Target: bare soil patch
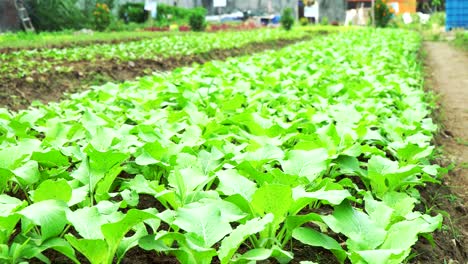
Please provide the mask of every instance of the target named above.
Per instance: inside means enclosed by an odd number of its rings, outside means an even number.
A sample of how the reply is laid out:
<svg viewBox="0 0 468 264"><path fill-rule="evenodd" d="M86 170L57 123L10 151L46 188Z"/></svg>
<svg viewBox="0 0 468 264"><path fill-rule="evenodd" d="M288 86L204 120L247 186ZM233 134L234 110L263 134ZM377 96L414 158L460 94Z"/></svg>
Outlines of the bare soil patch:
<svg viewBox="0 0 468 264"><path fill-rule="evenodd" d="M437 161L441 166L454 168L443 179L441 185L430 184L421 190L422 202L418 210L444 214L444 221L442 229L433 234L434 239L433 243L424 238L419 241L415 248L416 257L413 263L456 263L463 264L468 263L468 209L467 205L468 191L468 79L468 55L444 42L426 42L423 49L427 53L425 62L427 79L427 88L432 90L437 94L439 106L434 116L441 126L440 134L435 137L435 143L443 151Z"/></svg>
<svg viewBox="0 0 468 264"><path fill-rule="evenodd" d="M17 110L27 108L35 99L44 102L44 103L61 99L64 93L71 93L86 89L93 85L99 85L111 81L122 81L135 79L137 77L150 74L155 71L168 71L178 67L189 66L195 63L201 64L213 60L224 60L229 57L242 56L270 49L277 49L311 38L309 36L299 39L280 39L275 41L265 42L256 42L250 43L241 47L228 49L216 49L208 52L186 56L180 56L156 59L153 60L145 59L128 62L124 62L116 60L109 60L99 59L95 61L89 61L67 62L60 66L68 67L72 66L73 71L65 73L52 71L44 74L36 74L27 78L17 79L10 79L6 78L0 79L0 107L6 107L13 110Z"/></svg>

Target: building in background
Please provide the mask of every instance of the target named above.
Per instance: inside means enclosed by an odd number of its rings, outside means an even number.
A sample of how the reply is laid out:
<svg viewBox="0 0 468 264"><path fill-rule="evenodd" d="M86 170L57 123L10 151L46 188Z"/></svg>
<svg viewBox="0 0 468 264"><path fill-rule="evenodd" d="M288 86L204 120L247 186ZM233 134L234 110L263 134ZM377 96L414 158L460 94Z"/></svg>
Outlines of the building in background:
<svg viewBox="0 0 468 264"><path fill-rule="evenodd" d="M221 8L214 8L214 0L159 0L157 4L165 4L172 5L177 4L177 6L188 8L199 7L201 6L207 9L209 15L213 15L231 13L241 11L251 11L251 14L256 15L275 14L279 14L286 8L293 8L295 14L299 14L299 18L304 15L300 13L300 7L302 0L226 0L226 6ZM346 15L346 0L318 0L320 17L325 18L330 22L334 22L343 23ZM144 0L118 0L115 4L120 5L129 2L144 2Z"/></svg>
<svg viewBox="0 0 468 264"><path fill-rule="evenodd" d="M214 15L248 11L253 15L260 16L270 14L280 14L286 8L292 8L299 17L304 16L300 12L300 7L302 0L226 0L226 7L214 7L214 0L158 0L158 4L175 5L186 8L203 7L208 10L208 15ZM317 0L319 7L319 14L320 20L325 19L330 22L343 23L346 16L347 0ZM14 4L14 0L0 0L0 32L15 31L21 29L19 18ZM115 0L114 14L117 14L118 7L128 2L139 3L144 3L146 0ZM79 0L76 5L82 9L86 9L87 0Z"/></svg>
<svg viewBox="0 0 468 264"><path fill-rule="evenodd" d="M321 21L326 18L329 22L330 23L340 23L340 24L344 23L346 17L346 13L347 5L346 0L318 0L319 4L319 13L320 19Z"/></svg>

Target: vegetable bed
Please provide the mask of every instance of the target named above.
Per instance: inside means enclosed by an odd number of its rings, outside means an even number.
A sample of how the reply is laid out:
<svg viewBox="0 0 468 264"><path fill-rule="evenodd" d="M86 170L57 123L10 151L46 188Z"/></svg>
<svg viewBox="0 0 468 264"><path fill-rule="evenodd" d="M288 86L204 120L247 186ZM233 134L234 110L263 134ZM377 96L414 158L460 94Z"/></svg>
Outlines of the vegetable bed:
<svg viewBox="0 0 468 264"><path fill-rule="evenodd" d="M272 41L280 39L299 39L307 34L302 31L288 32L280 30L253 30L255 31L238 32L200 33L174 34L162 35L157 38L148 39L119 43L108 43L76 47L56 48L36 50L23 50L7 53L0 54L0 77L12 79L21 78L38 74L43 74L52 71L59 72L69 72L73 70L73 67L68 67L66 63L81 61L92 62L99 60L117 60L122 62L126 62L145 59L152 60L176 56L184 56L203 53L216 49L226 49L238 47L254 42L263 42Z"/></svg>
<svg viewBox="0 0 468 264"><path fill-rule="evenodd" d="M119 262L130 248L139 247L150 252L175 256L182 263L245 263L269 259L283 264L295 259L292 244L304 244L330 251L340 263L402 263L408 256L419 235L427 236L442 224L442 216L429 215L413 210L420 198L416 187L428 182L436 182L443 169L431 163L434 148L431 144L432 135L437 129L429 116L431 110L422 87L422 71L416 55L422 41L416 33L396 30L358 30L251 56L180 69L168 74L146 77L136 82L100 86L61 102L41 105L16 113L0 110L0 260L15 263L33 258L48 262L44 250L53 249L79 264L78 252L95 264Z"/></svg>

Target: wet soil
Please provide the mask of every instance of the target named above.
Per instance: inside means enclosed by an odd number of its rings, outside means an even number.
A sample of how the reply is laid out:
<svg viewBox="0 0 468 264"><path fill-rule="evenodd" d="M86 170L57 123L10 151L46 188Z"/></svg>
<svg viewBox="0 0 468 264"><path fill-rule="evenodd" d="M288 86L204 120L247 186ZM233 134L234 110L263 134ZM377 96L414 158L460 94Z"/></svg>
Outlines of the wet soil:
<svg viewBox="0 0 468 264"><path fill-rule="evenodd" d="M309 36L299 39L281 39L269 42L258 42L250 43L239 48L225 49L216 49L204 53L187 56L182 56L154 59L155 60L146 59L124 62L116 60L104 60L88 61L68 62L59 66L72 67L72 71L66 73L53 71L43 74L36 74L27 78L17 79L12 79L4 78L0 79L0 107L6 107L12 110L17 110L26 108L30 105L32 101L37 100L44 102L56 101L62 98L64 93L71 93L86 89L93 85L99 85L111 81L122 81L135 79L137 77L150 74L155 71L168 71L178 67L189 66L195 63L201 64L213 60L224 60L229 57L242 56L270 49L277 49L311 38Z"/></svg>
<svg viewBox="0 0 468 264"><path fill-rule="evenodd" d="M441 151L436 160L441 166L452 168L442 180L442 185L429 184L421 190L422 201L419 210L433 213L441 213L444 217L443 227L433 234L433 243L423 237L416 246L414 252L416 256L412 263L453 263L464 264L468 262L468 175L468 54L456 49L445 42L428 42L424 44L426 76L426 88L437 93L438 105L433 117L441 127L439 134L435 137L435 143Z"/></svg>

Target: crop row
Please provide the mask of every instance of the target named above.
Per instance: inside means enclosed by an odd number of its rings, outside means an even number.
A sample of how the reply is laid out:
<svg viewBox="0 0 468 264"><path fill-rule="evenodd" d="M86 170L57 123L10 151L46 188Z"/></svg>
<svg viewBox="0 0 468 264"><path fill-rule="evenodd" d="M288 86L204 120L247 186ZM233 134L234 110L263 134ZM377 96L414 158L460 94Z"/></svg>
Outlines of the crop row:
<svg viewBox="0 0 468 264"><path fill-rule="evenodd" d="M274 41L280 39L295 39L303 37L308 33L303 31L289 32L281 30L256 30L254 31L203 33L171 34L161 35L161 37L136 41L119 43L101 44L77 47L57 48L38 50L24 50L8 53L0 54L0 75L12 78L19 78L36 73L45 73L52 70L60 72L72 71L71 67L63 64L67 62L84 61L93 61L97 59L128 61L143 59L154 60L167 57L176 56L186 56L203 53L216 49L226 49L245 46L247 43Z"/></svg>
<svg viewBox="0 0 468 264"><path fill-rule="evenodd" d="M14 263L33 258L48 262L44 250L53 249L77 262L75 251L79 251L94 264L120 262L128 250L135 247L175 256L181 263L210 263L216 258L222 263L243 263L273 258L285 264L295 258L291 242L330 250L341 264L348 258L352 263L400 263L408 257L419 234L432 232L442 223L441 215L432 216L413 210L419 199L417 187L435 181L442 169L430 163L433 153L432 134L437 128L429 117L430 109L421 86L423 76L416 56L421 42L416 33L394 30L359 30L299 44L280 50L177 70L171 73L142 78L138 81L100 86L59 103L40 105L18 113L0 111L0 259Z"/></svg>

